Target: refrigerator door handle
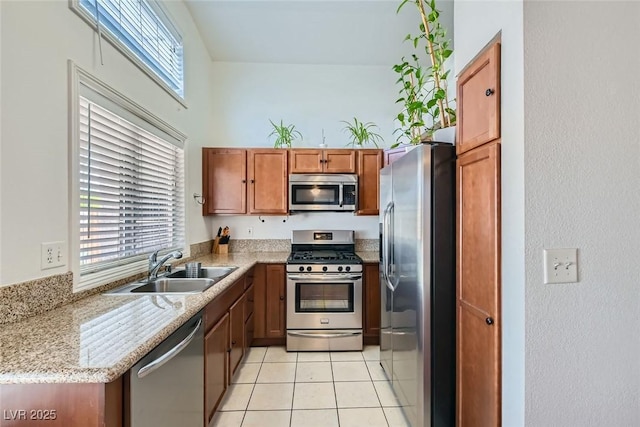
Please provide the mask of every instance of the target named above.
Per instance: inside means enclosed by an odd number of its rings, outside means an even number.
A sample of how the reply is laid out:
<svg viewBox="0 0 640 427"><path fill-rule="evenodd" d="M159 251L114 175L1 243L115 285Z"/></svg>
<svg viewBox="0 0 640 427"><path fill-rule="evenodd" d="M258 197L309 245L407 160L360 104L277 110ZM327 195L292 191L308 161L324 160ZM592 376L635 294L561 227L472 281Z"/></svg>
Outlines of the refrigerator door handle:
<svg viewBox="0 0 640 427"><path fill-rule="evenodd" d="M385 282L386 286L392 290L394 289L390 286L388 274L389 258L389 230L390 226L389 221L390 211L393 206L393 202L389 202L385 208L383 215L383 233L382 240L383 238L382 247L382 275Z"/></svg>
<svg viewBox="0 0 640 427"><path fill-rule="evenodd" d="M398 282L395 279L395 260L393 244L395 240L394 219L395 205L393 201L388 204L387 221L387 240L386 245L387 253L385 271L384 275L385 275L387 286L391 291L395 291Z"/></svg>

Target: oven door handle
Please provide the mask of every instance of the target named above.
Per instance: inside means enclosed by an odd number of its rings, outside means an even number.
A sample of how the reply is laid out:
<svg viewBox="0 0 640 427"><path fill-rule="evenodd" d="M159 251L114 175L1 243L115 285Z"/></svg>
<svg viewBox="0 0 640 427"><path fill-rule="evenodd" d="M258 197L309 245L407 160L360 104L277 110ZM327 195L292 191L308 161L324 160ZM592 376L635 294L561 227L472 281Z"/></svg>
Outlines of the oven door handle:
<svg viewBox="0 0 640 427"><path fill-rule="evenodd" d="M301 281L311 281L316 282L320 281L324 283L328 283L341 281L348 280L360 280L362 277L362 275L310 275L291 275L291 274L286 277L290 280Z"/></svg>
<svg viewBox="0 0 640 427"><path fill-rule="evenodd" d="M362 335L362 332L348 332L326 333L316 333L294 332L287 332L287 334L291 336L295 336L313 338L327 338L344 337L348 337Z"/></svg>

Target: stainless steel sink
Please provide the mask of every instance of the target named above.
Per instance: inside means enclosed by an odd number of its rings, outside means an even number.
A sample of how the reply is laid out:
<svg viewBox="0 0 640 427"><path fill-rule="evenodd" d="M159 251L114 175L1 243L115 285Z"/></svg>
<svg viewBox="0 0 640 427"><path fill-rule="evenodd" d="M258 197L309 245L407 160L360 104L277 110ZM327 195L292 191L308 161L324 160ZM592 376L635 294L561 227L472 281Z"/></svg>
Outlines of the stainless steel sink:
<svg viewBox="0 0 640 427"><path fill-rule="evenodd" d="M216 267L202 267L199 272L198 277L199 278L219 279L225 277L238 268L234 266L218 266ZM165 277L169 278L186 278L186 271L183 267L183 269L179 269L170 274Z"/></svg>
<svg viewBox="0 0 640 427"><path fill-rule="evenodd" d="M200 270L199 278L186 278L186 273L184 269L174 271L169 275L155 279L132 283L106 292L105 295L125 295L164 294L194 294L203 292L237 269L238 267L232 266L230 267L205 267Z"/></svg>
<svg viewBox="0 0 640 427"><path fill-rule="evenodd" d="M178 293L201 293L220 280L216 280L205 278L177 279L178 278L160 278L155 280L134 288L129 291L132 293L148 293L152 294L167 293L175 294Z"/></svg>

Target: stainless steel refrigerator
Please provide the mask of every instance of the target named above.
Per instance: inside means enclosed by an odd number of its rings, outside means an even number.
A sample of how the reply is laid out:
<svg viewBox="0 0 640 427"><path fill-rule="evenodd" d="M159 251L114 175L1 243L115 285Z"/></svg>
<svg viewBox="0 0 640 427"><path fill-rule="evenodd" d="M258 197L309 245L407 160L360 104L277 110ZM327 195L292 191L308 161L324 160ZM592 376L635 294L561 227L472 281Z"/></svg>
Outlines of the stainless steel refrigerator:
<svg viewBox="0 0 640 427"><path fill-rule="evenodd" d="M383 368L407 419L413 427L449 427L455 425L455 157L455 148L450 144L419 145L380 172L380 196L381 319L380 359Z"/></svg>

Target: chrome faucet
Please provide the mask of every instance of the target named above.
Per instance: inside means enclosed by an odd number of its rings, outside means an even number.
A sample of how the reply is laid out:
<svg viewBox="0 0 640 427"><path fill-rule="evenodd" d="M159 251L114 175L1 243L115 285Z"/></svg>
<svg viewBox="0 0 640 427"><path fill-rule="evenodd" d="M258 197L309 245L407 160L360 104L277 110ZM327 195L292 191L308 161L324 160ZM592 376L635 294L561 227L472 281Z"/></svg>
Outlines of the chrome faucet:
<svg viewBox="0 0 640 427"><path fill-rule="evenodd" d="M157 278L158 270L163 266L165 262L172 258L178 259L182 258L182 251L174 251L169 253L164 256L159 260L157 259L159 251L156 251L149 256L149 268L148 279L152 280Z"/></svg>

